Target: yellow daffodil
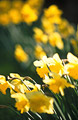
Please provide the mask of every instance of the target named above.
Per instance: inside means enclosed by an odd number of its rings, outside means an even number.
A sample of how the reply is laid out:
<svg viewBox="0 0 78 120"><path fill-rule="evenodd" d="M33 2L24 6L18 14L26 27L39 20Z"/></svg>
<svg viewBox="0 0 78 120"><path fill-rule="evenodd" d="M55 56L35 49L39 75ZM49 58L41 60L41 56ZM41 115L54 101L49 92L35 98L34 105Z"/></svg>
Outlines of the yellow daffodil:
<svg viewBox="0 0 78 120"><path fill-rule="evenodd" d="M27 23L28 23L28 24L33 22L37 20L38 18L38 16L35 10L28 5L30 4L25 4L22 9L21 12L23 20Z"/></svg>
<svg viewBox="0 0 78 120"><path fill-rule="evenodd" d="M58 9L59 8L55 5L51 5L49 8L44 10L44 15L47 19L48 17L48 20L52 23L59 24L61 22L61 18L60 17L62 13L62 11Z"/></svg>
<svg viewBox="0 0 78 120"><path fill-rule="evenodd" d="M44 10L44 13L46 17L50 17L54 15L57 16L62 14L62 11L58 9L59 8L55 5L51 5L49 8Z"/></svg>
<svg viewBox="0 0 78 120"><path fill-rule="evenodd" d="M5 25L9 24L10 22L9 15L6 13L2 14L0 14L0 24Z"/></svg>
<svg viewBox="0 0 78 120"><path fill-rule="evenodd" d="M46 58L48 57L44 56L43 56L42 60L38 61L35 61L34 64L37 68L36 70L40 77L42 78L46 77L44 76L49 74L47 73L53 72L59 74L61 77L64 73L64 65L63 67L62 62L58 54L57 53L53 55L53 57ZM49 68L49 69L48 70L48 68Z"/></svg>
<svg viewBox="0 0 78 120"><path fill-rule="evenodd" d="M42 22L42 26L44 30L44 32L48 34L52 34L52 31L53 33L55 29L55 25L50 23L48 19L43 16L41 20Z"/></svg>
<svg viewBox="0 0 78 120"><path fill-rule="evenodd" d="M26 52L24 52L23 47L22 49L21 45L16 45L15 53L13 54L15 54L15 58L20 62L27 62L28 60L28 56Z"/></svg>
<svg viewBox="0 0 78 120"><path fill-rule="evenodd" d="M11 88L10 87L7 81L6 80L5 76L1 75L0 76L0 90L3 94L7 94L6 93L7 88Z"/></svg>
<svg viewBox="0 0 78 120"><path fill-rule="evenodd" d="M15 98L16 101L15 106L17 109L17 110L21 112L21 114L24 112L28 112L30 107L29 101L28 100L24 94L20 93L16 93L14 94L11 95L12 98Z"/></svg>
<svg viewBox="0 0 78 120"><path fill-rule="evenodd" d="M35 52L34 53L36 58L39 59L40 59L44 56L46 56L46 54L43 49L40 45L37 45L35 48Z"/></svg>
<svg viewBox="0 0 78 120"><path fill-rule="evenodd" d="M45 34L44 34L42 30L38 28L34 28L34 33L35 31L34 37L37 42L42 42L46 44L48 40L48 36Z"/></svg>
<svg viewBox="0 0 78 120"><path fill-rule="evenodd" d="M32 91L37 91L38 90L37 87L32 83L26 80L23 80L25 78L20 76L19 74L12 73L10 75L12 78L15 78L11 80L9 84L15 87L13 89L10 89L11 94L14 94L14 91L15 91L19 93L21 92L21 93L27 93ZM27 87L29 87L27 88ZM30 88L28 89L28 88ZM33 89L31 90L31 89ZM22 81L21 81L22 80ZM23 82L22 82L23 81ZM30 90L29 89L30 89ZM14 91L13 90L14 90Z"/></svg>
<svg viewBox="0 0 78 120"><path fill-rule="evenodd" d="M49 68L51 71L52 72L59 74L61 77L64 73L64 67L62 63L62 61L57 53L53 55L53 59L49 61L49 64L46 64L50 67Z"/></svg>
<svg viewBox="0 0 78 120"><path fill-rule="evenodd" d="M49 43L54 47L58 47L56 48L63 49L64 47L64 46L61 36L58 32L54 32L50 35L49 36Z"/></svg>
<svg viewBox="0 0 78 120"><path fill-rule="evenodd" d="M70 25L70 24L66 19L62 19L60 25L59 23L58 28L60 32L62 37L65 38L66 38L71 35L75 33L75 31L72 25Z"/></svg>
<svg viewBox="0 0 78 120"><path fill-rule="evenodd" d="M40 92L30 92L32 93L27 93L26 95L29 101L30 105L30 110L33 112L44 113L53 114L54 113L53 108L53 98L49 97L48 97Z"/></svg>
<svg viewBox="0 0 78 120"><path fill-rule="evenodd" d="M49 71L47 67L46 63L45 63L43 58L47 57L45 56L41 59L43 60L37 61L35 61L34 64L37 68L36 69L37 72L40 77L43 78L46 76L44 75L48 75Z"/></svg>
<svg viewBox="0 0 78 120"><path fill-rule="evenodd" d="M44 76L46 75L50 72L49 71L47 67L45 66L42 68L36 68L37 74L42 78L46 77Z"/></svg>
<svg viewBox="0 0 78 120"><path fill-rule="evenodd" d="M45 84L49 85L49 89L53 92L55 93L59 93L60 92L63 97L64 95L64 89L65 87L69 87L74 88L74 85L71 84L66 81L66 79L60 77L60 75L56 74L52 74L52 77L54 78L49 78L47 75L43 81Z"/></svg>
<svg viewBox="0 0 78 120"><path fill-rule="evenodd" d="M71 53L70 52L67 54L67 58L69 63L65 65L65 68L69 76L70 75L72 78L77 79L78 79L78 58Z"/></svg>
<svg viewBox="0 0 78 120"><path fill-rule="evenodd" d="M11 9L8 14L9 14L10 21L14 23L15 24L19 24L17 23L21 22L21 17L20 12L16 9Z"/></svg>

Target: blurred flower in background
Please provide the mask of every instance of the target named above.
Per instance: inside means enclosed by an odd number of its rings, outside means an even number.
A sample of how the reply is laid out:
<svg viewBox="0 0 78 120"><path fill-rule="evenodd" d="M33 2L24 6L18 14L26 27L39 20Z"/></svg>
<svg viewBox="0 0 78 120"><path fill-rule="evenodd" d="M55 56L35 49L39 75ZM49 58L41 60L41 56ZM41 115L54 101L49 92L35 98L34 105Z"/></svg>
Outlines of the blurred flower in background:
<svg viewBox="0 0 78 120"><path fill-rule="evenodd" d="M63 57L65 53L65 56L67 52L72 50L73 49L75 49L74 44L72 44L71 40L71 39L75 39L75 36L76 32L75 27L68 22L65 18L62 18L62 10L59 9L57 5L51 5L47 8L44 8L45 1L43 0L34 0L36 1L28 0L24 0L15 1L17 0L10 1L6 1L2 0L4 1L0 1L0 27L1 33L0 31L1 36L0 41L3 46L4 46L5 52L6 55L7 51L10 58L11 59L12 57L13 62L14 60L16 65L16 60L19 61L19 63L22 69L26 69L26 71L28 67L33 73L33 69L34 69L32 64L34 60L39 59L41 59L44 55L51 56L56 52L60 53L61 54L62 53ZM71 49L71 44L72 46L72 48Z"/></svg>

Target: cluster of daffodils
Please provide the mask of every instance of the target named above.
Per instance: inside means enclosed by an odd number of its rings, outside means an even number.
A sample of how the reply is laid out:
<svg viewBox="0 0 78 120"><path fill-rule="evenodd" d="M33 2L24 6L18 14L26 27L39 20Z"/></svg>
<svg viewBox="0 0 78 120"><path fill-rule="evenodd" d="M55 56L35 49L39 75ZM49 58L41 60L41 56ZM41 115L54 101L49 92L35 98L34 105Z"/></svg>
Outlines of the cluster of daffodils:
<svg viewBox="0 0 78 120"><path fill-rule="evenodd" d="M76 33L74 28L67 20L62 18L61 15L62 15L62 11L55 5L52 5L48 8L44 9L43 15L41 17L41 24L40 28L36 27L33 28L34 34L33 36L35 40L36 45L32 44L34 46L33 48L33 52L34 58L38 59L42 59L42 57L48 55L48 56L52 56L53 55L52 50L53 49L57 47L59 50L63 50L65 49L64 46L65 41L67 41L69 37L69 42L73 44L74 50L77 54L78 49L77 47L76 40L73 40L75 33ZM18 51L17 51L18 47L18 46L17 44L15 51L15 57L18 61L23 62L28 62L28 56L29 55L21 54L20 50L21 51L22 45L19 49L19 51ZM20 60L20 58L27 58L26 60L24 59ZM25 51L22 48L23 52Z"/></svg>
<svg viewBox="0 0 78 120"><path fill-rule="evenodd" d="M70 36L74 34L75 31L72 25L69 24L69 22L61 17L62 13L63 12L59 9L58 8L56 5L52 5L48 8L43 10L45 11L44 12L41 18L41 28L39 28L35 27L34 30L34 37L37 43L40 44L40 43L43 44L41 43L45 44L49 43L52 47L56 47L61 50L64 48L64 44L62 39L65 39Z"/></svg>
<svg viewBox="0 0 78 120"><path fill-rule="evenodd" d="M28 0L24 2L21 0L17 1L19 0L15 1L16 0L10 1L2 1L4 0L0 1L0 24L5 25L9 24L10 23L19 24L17 23L23 22L27 22L25 23L29 24L37 20L39 15L39 12L43 4L43 0L33 0L35 1Z"/></svg>
<svg viewBox="0 0 78 120"><path fill-rule="evenodd" d="M7 80L4 75L0 75L0 91L4 94L6 94L6 91L9 87L10 91L11 98L14 98L16 102L15 105L15 106L20 113L23 114L24 112L28 112L29 110L35 113L37 112L40 113L44 113L53 114L55 113L55 109L53 103L54 105L55 99L56 98L50 97L46 95L45 94L42 89L43 87L44 86L48 87L51 91L51 92L55 94L59 94L59 92L61 96L64 96L64 89L69 87L74 88L75 88L75 83L73 86L70 81L72 77L74 81L78 79L78 58L73 55L73 54L69 52L67 55L67 59L62 59L62 61L57 53L52 56L54 57L49 57L48 59L45 55L42 59L43 60L38 61L34 61L34 65L37 67L36 70L39 76L43 79L43 83L45 83L45 84L41 86L41 85L36 83L33 79L28 76L24 77L22 77L18 74L12 73L9 74L11 75L7 77ZM68 80L67 78L68 76ZM70 80L69 78L70 76Z"/></svg>
<svg viewBox="0 0 78 120"><path fill-rule="evenodd" d="M75 86L71 84L69 84L71 83L67 81L66 76L69 76L73 78L74 79L78 79L78 71L77 73L78 69L78 58L73 55L72 53L68 53L67 58L68 59L66 59L68 63L65 64L64 62L63 64L64 60L62 61L57 53L53 55L53 57L46 58L48 57L45 56L41 59L43 60L37 61L35 61L34 64L37 68L36 69L36 70L38 74L43 80L44 83L47 84L50 90L55 93L61 93L62 96L64 96L64 88L69 87L74 88Z"/></svg>
<svg viewBox="0 0 78 120"><path fill-rule="evenodd" d="M34 33L35 31L34 37L37 42L40 43L40 42L46 44L48 42L50 42L48 43L54 47L58 47L59 49L63 49L64 46L63 43L61 36L57 31L56 33L56 28L55 24L60 24L61 20L61 17L62 11L58 9L59 8L55 5L51 5L49 8L45 9L44 10L44 11L43 15L41 19L42 26L41 30L40 28L34 28Z"/></svg>
<svg viewBox="0 0 78 120"><path fill-rule="evenodd" d="M6 94L6 91L8 87L10 90L11 98L15 98L16 101L15 106L17 109L17 110L21 112L22 115L24 112L28 112L30 109L32 112L45 113L52 114L54 113L53 106L53 98L46 96L41 90L40 85L35 83L35 84L30 81L34 81L29 77L22 77L18 74L11 73L9 78L9 75L7 79L7 81L5 77L6 76L0 75L0 91L4 94Z"/></svg>

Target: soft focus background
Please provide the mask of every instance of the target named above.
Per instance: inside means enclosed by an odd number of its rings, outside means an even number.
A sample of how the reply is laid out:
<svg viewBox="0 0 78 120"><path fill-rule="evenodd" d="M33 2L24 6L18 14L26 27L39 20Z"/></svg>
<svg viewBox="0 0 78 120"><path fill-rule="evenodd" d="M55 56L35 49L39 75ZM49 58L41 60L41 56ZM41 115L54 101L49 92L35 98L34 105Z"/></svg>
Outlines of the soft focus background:
<svg viewBox="0 0 78 120"><path fill-rule="evenodd" d="M11 39L9 35L9 32L5 29L7 28L0 25L0 74L8 75L10 72L17 72L22 74L27 75L29 71L26 69L22 69L17 61L15 60L13 50L12 52L13 43L11 43L10 39ZM49 5L55 4L63 11L63 15L62 16L67 19L70 23L75 24L77 27L78 17L78 8L77 4L78 6L78 1L76 0L45 0L44 3L43 7L45 8L51 6ZM27 29L31 29L32 26L28 26L31 27ZM18 1L20 0L16 0L14 1ZM4 1L6 0L1 0ZM7 0L9 1L11 0Z"/></svg>

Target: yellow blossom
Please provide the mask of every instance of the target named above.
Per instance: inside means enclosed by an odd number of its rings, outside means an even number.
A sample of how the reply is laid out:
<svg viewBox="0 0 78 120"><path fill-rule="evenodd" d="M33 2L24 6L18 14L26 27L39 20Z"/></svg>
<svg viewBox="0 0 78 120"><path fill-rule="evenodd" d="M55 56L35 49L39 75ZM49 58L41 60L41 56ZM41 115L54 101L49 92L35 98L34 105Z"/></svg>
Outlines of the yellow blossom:
<svg viewBox="0 0 78 120"><path fill-rule="evenodd" d="M52 23L59 24L61 22L61 18L60 17L62 13L62 11L58 9L59 8L55 5L51 5L49 8L44 10L44 15L47 19L48 17L48 20Z"/></svg>
<svg viewBox="0 0 78 120"><path fill-rule="evenodd" d="M32 93L27 93L26 95L30 103L30 110L33 112L44 113L53 114L54 113L53 108L53 99L54 98L48 97L40 92L30 92Z"/></svg>
<svg viewBox="0 0 78 120"><path fill-rule="evenodd" d="M19 80L17 79L12 80L12 82L9 84L14 85L14 91L15 91L19 93L21 92L21 93L28 93L32 91L37 91L38 90L37 87L33 84L31 82L24 80L23 83ZM13 94L14 93L13 90L11 89L11 94ZM25 86L25 85L27 85ZM27 88L27 87L29 87ZM28 89L28 88L30 88ZM31 89L29 90L29 89ZM26 86L27 86L27 87ZM30 91L31 90L31 91Z"/></svg>
<svg viewBox="0 0 78 120"><path fill-rule="evenodd" d="M62 19L60 25L59 23L58 28L63 38L66 38L71 35L74 34L75 31L72 25L70 25L68 21L66 19Z"/></svg>
<svg viewBox="0 0 78 120"><path fill-rule="evenodd" d="M59 93L60 92L63 97L64 95L64 89L65 87L69 87L74 88L74 85L71 84L66 81L66 79L60 77L60 75L56 74L52 74L52 77L54 78L49 78L47 75L43 81L45 84L49 85L49 89L53 92L55 93Z"/></svg>
<svg viewBox="0 0 78 120"><path fill-rule="evenodd" d="M21 78L21 76L19 74L15 73L10 73L10 77L15 78Z"/></svg>
<svg viewBox="0 0 78 120"><path fill-rule="evenodd" d="M9 84L15 87L13 89L10 89L11 94L14 94L14 91L18 92L18 93L21 92L21 93L27 93L30 92L29 89L32 91L37 91L37 87L32 83L26 80L23 80L25 77L22 77L19 74L15 74L15 73L10 73L10 75L12 78L15 78L11 80ZM23 82L20 81L23 80ZM26 87L26 86L28 86ZM28 89L28 88L30 88ZM13 90L15 90L13 91ZM26 85L26 86L25 85ZM28 87L28 88L27 87ZM32 89L32 90L31 89Z"/></svg>
<svg viewBox="0 0 78 120"><path fill-rule="evenodd" d="M72 78L77 79L78 79L78 58L71 53L70 52L67 54L67 58L69 63L65 65L65 68L69 76L70 75Z"/></svg>
<svg viewBox="0 0 78 120"><path fill-rule="evenodd" d="M14 8L10 10L9 13L9 17L12 23L13 22L15 24L19 24L17 23L21 22L21 17L20 13L16 8L15 10Z"/></svg>
<svg viewBox="0 0 78 120"><path fill-rule="evenodd" d="M64 45L60 34L58 32L54 32L50 35L49 36L49 43L54 47L56 47L60 49L63 49Z"/></svg>
<svg viewBox="0 0 78 120"><path fill-rule="evenodd" d="M48 75L49 71L45 62L44 63L44 58L47 56L45 56L41 59L43 60L37 61L35 61L34 64L37 68L36 69L37 72L40 77L43 78L46 76L44 75Z"/></svg>
<svg viewBox="0 0 78 120"><path fill-rule="evenodd" d="M34 37L37 42L42 42L46 44L48 40L48 36L45 34L44 34L42 30L38 28L34 28L34 33L35 31Z"/></svg>
<svg viewBox="0 0 78 120"><path fill-rule="evenodd" d="M53 31L54 33L55 28L54 24L51 24L47 18L43 17L42 16L41 22L42 20L42 26L44 30L47 34L52 34Z"/></svg>
<svg viewBox="0 0 78 120"><path fill-rule="evenodd" d="M62 63L62 61L59 56L57 52L56 54L53 55L53 58L50 62L49 60L49 64L46 64L50 67L49 68L51 71L52 72L59 74L61 77L64 73L64 67Z"/></svg>
<svg viewBox="0 0 78 120"><path fill-rule="evenodd" d="M40 59L44 56L46 56L46 54L43 49L40 45L37 45L35 48L35 52L34 53L36 58L39 59Z"/></svg>
<svg viewBox="0 0 78 120"><path fill-rule="evenodd" d="M0 24L5 25L9 24L10 22L10 21L9 17L7 13L3 13L5 14L0 14Z"/></svg>
<svg viewBox="0 0 78 120"><path fill-rule="evenodd" d="M44 10L44 13L46 17L49 17L54 15L57 16L62 14L62 11L58 9L59 8L55 5L51 5L49 8Z"/></svg>
<svg viewBox="0 0 78 120"><path fill-rule="evenodd" d="M7 81L6 80L5 76L1 75L0 76L0 91L4 94L6 94L7 87L8 89L10 87Z"/></svg>
<svg viewBox="0 0 78 120"><path fill-rule="evenodd" d="M47 67L45 66L42 68L36 68L37 74L42 78L43 78L46 76L44 75L48 75L49 71Z"/></svg>
<svg viewBox="0 0 78 120"><path fill-rule="evenodd" d="M33 22L37 20L38 18L36 11L33 9L27 4L25 4L22 9L21 12L23 20L27 23L28 23L28 24Z"/></svg>
<svg viewBox="0 0 78 120"><path fill-rule="evenodd" d="M56 73L60 75L61 77L64 73L64 65L63 67L62 62L58 54L57 53L52 56L54 57L50 57L48 58L45 56L42 57L42 60L38 61L36 60L34 63L34 65L38 68L36 70L40 77L43 78L44 78L46 74L47 76L49 72L50 74L50 71L54 73ZM49 68L49 69L48 70L48 68Z"/></svg>
<svg viewBox="0 0 78 120"><path fill-rule="evenodd" d="M23 49L20 45L16 45L15 53L13 54L15 54L15 58L20 62L27 62L28 60L28 56L26 52L25 53Z"/></svg>
<svg viewBox="0 0 78 120"><path fill-rule="evenodd" d="M29 101L28 100L24 94L20 93L16 93L14 94L11 95L12 98L15 98L16 101L15 106L17 109L17 110L21 112L21 114L24 112L28 112L30 107Z"/></svg>

